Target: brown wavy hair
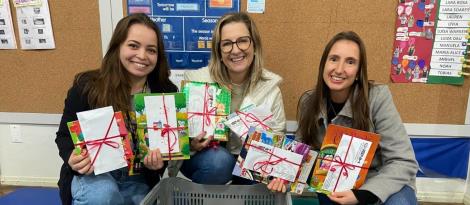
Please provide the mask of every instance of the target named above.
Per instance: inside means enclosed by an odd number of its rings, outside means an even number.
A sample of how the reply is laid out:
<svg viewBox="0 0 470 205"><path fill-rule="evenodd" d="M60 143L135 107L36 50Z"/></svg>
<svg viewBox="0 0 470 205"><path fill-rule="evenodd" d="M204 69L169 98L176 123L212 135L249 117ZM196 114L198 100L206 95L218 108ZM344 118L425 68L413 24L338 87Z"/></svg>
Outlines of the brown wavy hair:
<svg viewBox="0 0 470 205"><path fill-rule="evenodd" d="M120 59L120 47L127 38L129 29L133 24L141 24L153 30L157 37L157 59L157 63L154 70L147 75L147 84L152 92L174 92L178 89L169 79L170 71L168 67L167 59L164 50L164 46L161 32L154 22L146 14L132 14L125 17L119 21L115 29L109 44L108 49L102 61L101 68L94 70L84 72L77 75L75 79L77 83L83 79L87 79L88 83L84 87L84 92L87 93L89 105L92 109L107 106L113 106L115 110L126 112L131 110L131 88L129 74L123 65Z"/></svg>
<svg viewBox="0 0 470 205"><path fill-rule="evenodd" d="M368 131L370 127L369 106L368 102L369 94L369 89L372 84L368 79L367 72L367 58L365 45L359 36L354 31L347 31L336 34L327 44L324 50L320 61L316 87L315 88L313 94L311 90L304 93L298 103L298 112L297 116L298 124L297 134L299 134L304 142L311 145L315 148L319 149L322 143L317 136L322 123L318 121L318 120L323 108L327 106L325 102L330 98L330 91L323 78L323 74L328 56L335 43L341 40L346 40L351 41L357 44L359 48L359 67L357 79L351 86L348 99L351 101L353 120L352 118L353 128L361 130Z"/></svg>
<svg viewBox="0 0 470 205"><path fill-rule="evenodd" d="M222 28L226 25L230 23L236 23L240 22L245 24L250 34L252 41L252 45L254 49L254 58L252 64L250 65L248 84L247 88L247 93L253 90L256 84L261 80L265 80L262 75L263 67L262 49L261 38L258 30L254 22L247 13L241 12L236 13L230 13L226 14L219 19L214 29L213 36L211 44L212 45L211 52L211 59L208 66L211 74L211 78L220 85L230 88L231 82L227 68L222 61L222 54L220 45L221 41L221 34Z"/></svg>

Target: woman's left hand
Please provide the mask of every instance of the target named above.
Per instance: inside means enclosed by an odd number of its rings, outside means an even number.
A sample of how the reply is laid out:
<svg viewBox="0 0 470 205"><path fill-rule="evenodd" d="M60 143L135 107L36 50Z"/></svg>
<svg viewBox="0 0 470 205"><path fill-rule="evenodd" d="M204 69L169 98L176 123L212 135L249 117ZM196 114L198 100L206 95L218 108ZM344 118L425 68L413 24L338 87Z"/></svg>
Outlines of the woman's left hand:
<svg viewBox="0 0 470 205"><path fill-rule="evenodd" d="M351 190L347 190L349 191L338 192L334 192L330 195L327 197L331 198L329 199L337 203L344 205L351 205L358 204L359 202L356 198L354 194Z"/></svg>
<svg viewBox="0 0 470 205"><path fill-rule="evenodd" d="M148 169L152 170L156 170L161 169L164 165L161 153L160 153L159 149L154 149L156 150L149 150L149 152L147 154L144 159L144 164Z"/></svg>

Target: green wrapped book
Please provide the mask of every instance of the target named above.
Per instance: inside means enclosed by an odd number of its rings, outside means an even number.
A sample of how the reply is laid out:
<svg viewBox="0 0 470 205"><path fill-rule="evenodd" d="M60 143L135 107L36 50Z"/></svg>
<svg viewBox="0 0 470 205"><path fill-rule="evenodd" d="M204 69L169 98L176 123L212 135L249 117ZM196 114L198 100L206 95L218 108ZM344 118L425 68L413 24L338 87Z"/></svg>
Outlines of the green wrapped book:
<svg viewBox="0 0 470 205"><path fill-rule="evenodd" d="M162 154L163 160L175 160L190 159L190 153L188 131L188 123L186 109L186 99L184 93L142 93L134 95L137 129L138 143L139 153L142 158L146 155L149 149L153 150L158 148Z"/></svg>
<svg viewBox="0 0 470 205"><path fill-rule="evenodd" d="M223 141L227 141L229 128L223 122L227 121L227 117L230 113L231 94L229 90L214 83L196 82L190 81L184 83L183 90L186 96L189 132L189 136L193 138L197 136L204 131L206 132L205 138L212 135L214 136L214 140Z"/></svg>

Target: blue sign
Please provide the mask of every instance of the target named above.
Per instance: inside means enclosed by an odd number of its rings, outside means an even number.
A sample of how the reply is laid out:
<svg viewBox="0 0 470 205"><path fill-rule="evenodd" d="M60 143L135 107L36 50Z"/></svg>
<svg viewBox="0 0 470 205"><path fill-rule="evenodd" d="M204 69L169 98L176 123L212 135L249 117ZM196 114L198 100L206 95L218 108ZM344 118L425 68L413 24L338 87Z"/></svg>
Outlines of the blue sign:
<svg viewBox="0 0 470 205"><path fill-rule="evenodd" d="M172 69L194 69L207 66L210 56L211 43L213 30L219 18L226 13L233 12L237 12L241 9L239 0L128 0L128 13L142 12L148 14L158 26L162 32L165 49L168 58L169 64Z"/></svg>

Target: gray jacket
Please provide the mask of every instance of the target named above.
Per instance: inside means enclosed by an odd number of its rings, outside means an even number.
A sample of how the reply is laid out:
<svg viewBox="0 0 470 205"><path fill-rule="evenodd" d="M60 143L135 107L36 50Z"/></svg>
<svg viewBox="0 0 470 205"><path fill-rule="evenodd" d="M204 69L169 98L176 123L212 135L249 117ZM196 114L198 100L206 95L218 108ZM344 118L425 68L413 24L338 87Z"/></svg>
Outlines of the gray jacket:
<svg viewBox="0 0 470 205"><path fill-rule="evenodd" d="M398 112L393 102L392 96L390 91L386 85L374 85L370 88L369 97L369 103L371 120L370 125L370 131L381 135L381 139L368 173L365 183L358 189L367 190L375 194L382 202L386 201L388 197L397 192L406 184L416 190L415 182L418 166L410 140L407 134ZM352 112L351 103L348 99L343 108L333 120L331 123L352 128ZM322 142L327 125L327 114L326 107L324 107L318 119L319 123L323 124L319 133L318 137ZM300 111L305 110L304 105L301 105ZM311 92L304 95L302 99L311 94Z"/></svg>

